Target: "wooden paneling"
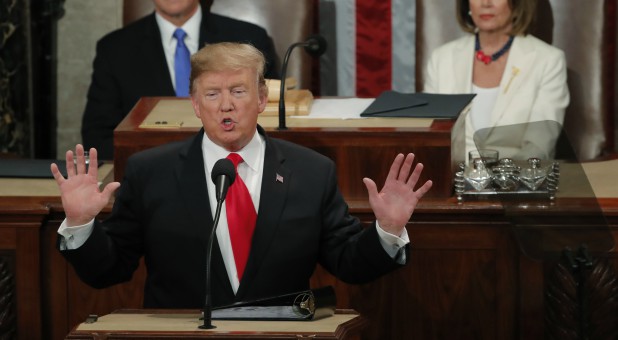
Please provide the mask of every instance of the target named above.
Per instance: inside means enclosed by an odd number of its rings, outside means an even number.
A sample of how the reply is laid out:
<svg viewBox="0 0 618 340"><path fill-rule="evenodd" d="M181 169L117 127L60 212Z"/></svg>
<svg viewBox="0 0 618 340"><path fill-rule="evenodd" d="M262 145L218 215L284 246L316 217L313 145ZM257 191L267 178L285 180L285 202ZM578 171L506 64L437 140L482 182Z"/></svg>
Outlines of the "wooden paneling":
<svg viewBox="0 0 618 340"><path fill-rule="evenodd" d="M311 282L316 286L331 284L336 287L339 307L345 305L358 311L369 320L369 327L364 333L363 339L443 339L448 338L503 339L513 338L513 333L516 328L517 308L517 257L512 255L516 251L505 223L490 220L481 214L475 221L457 223L458 215L449 215L440 222L436 222L433 214L419 212L407 228L411 241L411 251L408 265L369 284L354 286L342 284L319 267ZM367 213L363 218L371 218Z"/></svg>
<svg viewBox="0 0 618 340"><path fill-rule="evenodd" d="M350 285L335 279L319 266L310 281L313 288L333 284L337 293L337 308L358 310L369 322L362 336L364 340L469 338L478 339L542 339L549 326L545 320L548 308L546 289L548 277L553 277L560 265L556 257L532 257L522 244L522 235L512 222L516 214L531 227L555 231L570 226L583 235L592 235L577 222L603 213L608 226L600 235L607 240L618 238L618 198L605 198L597 201L559 198L552 202L522 202L509 206L493 201L459 202L453 197L428 197L421 201L407 227L411 242L410 258L406 266L371 283L362 285ZM62 339L76 325L84 321L89 314L105 315L119 308L139 308L142 303L143 287L146 273L143 264L129 283L99 290L84 285L55 248L57 229L64 217L59 197L0 197L0 250L14 255L17 316L16 325L20 339ZM374 176L378 182L383 174L374 169L374 162L384 166L382 159L398 149L396 138L407 138L404 134L374 131L373 144L386 146L367 149L361 134L348 131L288 132L288 138L297 142L312 143L317 150L337 159L343 158L348 162L340 166L339 180L347 186L345 194L352 214L357 215L367 227L375 219L367 202L356 189L363 186L354 184L360 176ZM595 260L604 261L608 277L614 281L618 260L615 250L594 253ZM435 132L422 136L413 145L441 145L443 136ZM444 149L420 149L432 163L432 156L447 157ZM111 209L108 205L100 217L105 217ZM615 299L611 290L606 295L607 300ZM539 240L555 234L543 232ZM380 143L378 137L382 133L386 142ZM319 138L311 137L317 133L326 135ZM159 142L171 136L161 135ZM437 160L431 167L441 167ZM137 150L145 146L136 142ZM341 147L333 147L339 140ZM529 235L526 240L537 240ZM610 330L618 327L617 321Z"/></svg>
<svg viewBox="0 0 618 340"><path fill-rule="evenodd" d="M345 197L366 200L367 194L362 178L369 177L382 184L397 153L415 153L418 161L422 162L425 167L421 180L427 180L430 176L435 184L427 196L444 198L450 197L452 192L451 131L454 122L449 120L441 121L436 120L430 127L407 128L385 127L357 128L343 126L328 128L306 127L297 127L287 130L265 127L268 136L285 140L311 148L334 160L337 165L337 173L340 188ZM193 136L200 129L187 127L173 128L143 129L139 126L161 99L170 99L165 97L147 97L141 99L114 131L114 176L117 181L121 181L128 156L136 152L172 141L182 140Z"/></svg>
<svg viewBox="0 0 618 340"><path fill-rule="evenodd" d="M93 289L82 282L74 271L67 263L56 248L57 236L57 230L64 218L62 211L57 211L61 208L56 206L53 210L47 223L42 226L43 241L42 246L43 257L41 270L44 279L42 287L43 303L43 330L49 339L64 339L69 330L86 319L90 314L103 315L111 312L118 308L142 308L143 288L146 273L143 264L135 274L131 282L103 289ZM108 207L100 217L104 219L109 211Z"/></svg>
<svg viewBox="0 0 618 340"><path fill-rule="evenodd" d="M38 339L42 337L40 262L40 229L48 212L45 206L41 204L28 199L22 201L2 198L0 205L0 250L9 250L14 264L13 280L15 285L14 298L16 314L15 324L17 332L16 336L20 339Z"/></svg>
<svg viewBox="0 0 618 340"><path fill-rule="evenodd" d="M349 285L337 280L321 268L317 268L311 282L313 288L333 284L337 293L337 308L354 308L368 320L362 339L435 339L454 338L499 339L542 338L547 327L545 320L547 306L545 294L546 277L556 270L556 260L548 261L531 258L522 252L509 219L501 205L495 202L473 202L457 203L454 198L442 199L422 200L407 228L411 241L411 251L408 265L371 283L363 285ZM100 290L91 288L82 283L55 248L56 231L64 216L58 198L39 198L40 204L30 199L0 198L0 233L3 237L2 249L15 255L15 280L18 293L16 299L18 318L16 322L19 338L62 339L76 325L84 321L89 314L105 315L119 308L137 308L141 306L145 271L142 265L131 282ZM590 208L580 202L558 201L553 205L554 213L545 217L547 211L538 207L530 211L531 217L544 226L560 225L585 214ZM618 199L604 199L599 201L610 227L605 235L618 239ZM374 219L367 202L350 200L351 211L369 226ZM618 256L613 252L594 254L596 259L603 259L618 269ZM110 211L108 206L101 218Z"/></svg>

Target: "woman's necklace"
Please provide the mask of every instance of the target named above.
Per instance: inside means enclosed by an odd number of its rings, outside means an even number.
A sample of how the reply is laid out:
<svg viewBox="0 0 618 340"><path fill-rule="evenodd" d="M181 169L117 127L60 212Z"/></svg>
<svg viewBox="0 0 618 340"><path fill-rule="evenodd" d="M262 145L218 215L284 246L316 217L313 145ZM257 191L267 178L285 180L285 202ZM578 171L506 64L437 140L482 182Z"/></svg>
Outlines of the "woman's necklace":
<svg viewBox="0 0 618 340"><path fill-rule="evenodd" d="M475 45L476 59L482 62L487 65L496 60L500 58L503 54L507 52L511 46L515 36L510 36L508 41L506 43L500 50L495 53L491 55L486 55L481 49L478 33L476 33L475 38Z"/></svg>

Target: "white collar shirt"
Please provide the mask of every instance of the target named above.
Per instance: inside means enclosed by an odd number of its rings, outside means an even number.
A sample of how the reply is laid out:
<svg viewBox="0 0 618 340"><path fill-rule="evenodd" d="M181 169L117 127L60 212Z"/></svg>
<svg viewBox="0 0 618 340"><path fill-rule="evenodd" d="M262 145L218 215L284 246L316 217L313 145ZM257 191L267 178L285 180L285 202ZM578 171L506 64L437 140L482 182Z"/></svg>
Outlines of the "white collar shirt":
<svg viewBox="0 0 618 340"><path fill-rule="evenodd" d="M160 31L162 44L170 76L175 89L176 87L175 80L174 57L177 44L177 40L173 37L174 31L178 28L173 24L162 17L159 13L155 12L156 21ZM181 28L186 32L185 43L191 55L197 52L199 45L199 38L200 26L202 18L202 14L201 7L198 7L196 12Z"/></svg>
<svg viewBox="0 0 618 340"><path fill-rule="evenodd" d="M242 157L244 161L238 165L238 173L246 185L256 209L256 213L258 212L260 199L263 168L264 168L265 146L265 142L262 136L256 131L253 138L244 148L236 153ZM239 282L228 228L225 204L223 204L221 210L220 217L216 232L218 242L229 279L234 292L238 292ZM227 157L230 152L211 141L204 132L202 147L208 185L208 189L209 201L212 215L214 219L217 204L214 184L211 180L211 173L215 163L220 159Z"/></svg>

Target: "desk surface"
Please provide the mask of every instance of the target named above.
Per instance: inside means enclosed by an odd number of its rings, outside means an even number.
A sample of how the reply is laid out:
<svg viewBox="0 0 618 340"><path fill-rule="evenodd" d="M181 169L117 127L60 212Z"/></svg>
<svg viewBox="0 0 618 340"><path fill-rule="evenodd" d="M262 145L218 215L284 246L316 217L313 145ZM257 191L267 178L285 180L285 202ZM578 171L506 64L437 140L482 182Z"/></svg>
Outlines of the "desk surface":
<svg viewBox="0 0 618 340"><path fill-rule="evenodd" d="M109 335L130 334L134 337L141 335L151 337L155 335L160 336L194 336L215 337L226 335L232 338L266 338L271 337L281 338L288 335L325 339L337 339L345 337L335 335L351 332L359 332L364 324L364 320L355 312L351 310L340 310L333 316L313 321L235 321L213 320L214 329L204 330L198 328L202 323L199 311L145 310L120 310L113 313L99 317L96 322L79 324L66 338L73 339L82 338L86 335Z"/></svg>
<svg viewBox="0 0 618 340"><path fill-rule="evenodd" d="M434 119L416 118L381 118L377 117L373 118L343 119L337 118L314 117L310 116L288 116L286 120L286 126L293 128L377 128L381 127L392 128L429 128L433 123ZM139 128L146 129L172 129L185 128L199 130L202 126L201 121L196 117L190 100L182 98L160 98L154 105L139 125ZM266 129L278 127L279 119L277 116L267 115L258 115L258 123Z"/></svg>
<svg viewBox="0 0 618 340"><path fill-rule="evenodd" d="M57 197L61 194L54 179L43 179L21 178L0 178L0 197ZM104 184L109 183L113 178L113 165L110 163L105 163L99 167L98 173L99 183Z"/></svg>
<svg viewBox="0 0 618 340"><path fill-rule="evenodd" d="M0 197L58 197L60 193L54 179L5 178L0 178ZM593 190L596 197L604 199L618 198L618 185L614 185L615 170L618 169L618 159L605 161L584 163L581 165ZM584 187L585 181L578 181L569 176L569 169L574 166L569 164L565 164L561 166L562 177L561 175L561 186L556 197L579 197L579 193L586 190ZM106 163L99 168L98 177L102 185L109 183L112 179L114 168L112 164Z"/></svg>

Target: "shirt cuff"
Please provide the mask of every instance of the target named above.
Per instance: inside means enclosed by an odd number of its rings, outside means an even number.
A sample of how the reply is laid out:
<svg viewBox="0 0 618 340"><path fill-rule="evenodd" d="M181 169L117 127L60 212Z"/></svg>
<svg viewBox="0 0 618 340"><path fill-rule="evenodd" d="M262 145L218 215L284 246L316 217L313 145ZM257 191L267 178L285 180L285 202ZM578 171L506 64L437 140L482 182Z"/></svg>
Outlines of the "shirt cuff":
<svg viewBox="0 0 618 340"><path fill-rule="evenodd" d="M397 260L398 263L403 264L406 262L406 258L404 248L410 242L407 231L404 227L402 234L399 236L389 233L383 230L379 225L378 221L376 221L376 226L377 232L379 236L381 245L390 257Z"/></svg>
<svg viewBox="0 0 618 340"><path fill-rule="evenodd" d="M63 237L60 241L60 250L71 250L76 249L83 245L91 234L93 227L94 223L94 219L87 223L86 224L72 227L68 227L66 219L65 219L60 226L57 233Z"/></svg>

